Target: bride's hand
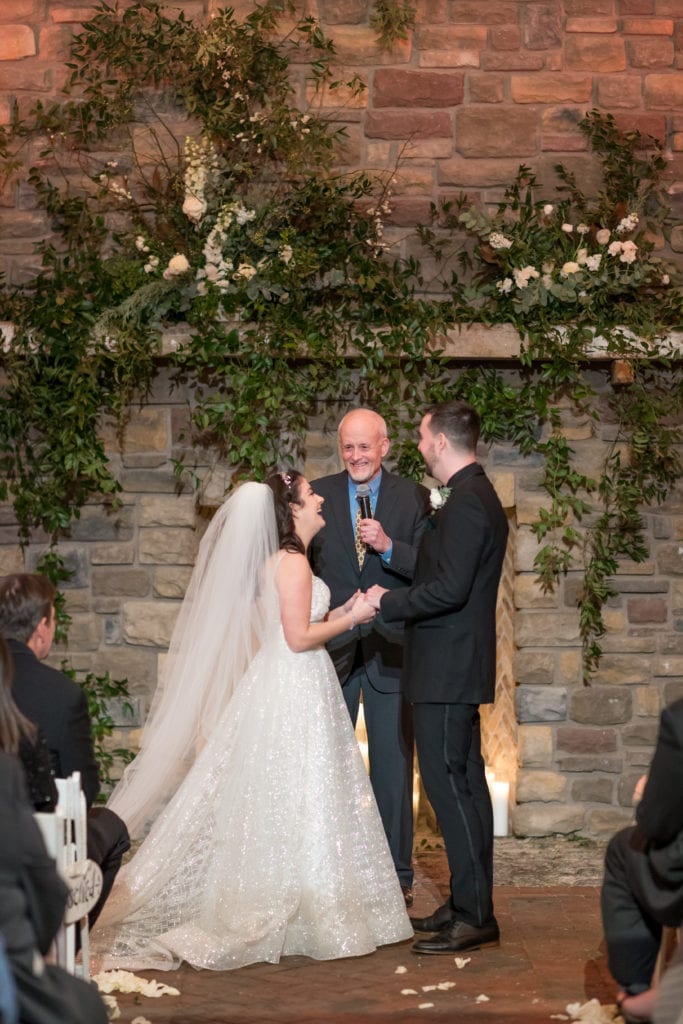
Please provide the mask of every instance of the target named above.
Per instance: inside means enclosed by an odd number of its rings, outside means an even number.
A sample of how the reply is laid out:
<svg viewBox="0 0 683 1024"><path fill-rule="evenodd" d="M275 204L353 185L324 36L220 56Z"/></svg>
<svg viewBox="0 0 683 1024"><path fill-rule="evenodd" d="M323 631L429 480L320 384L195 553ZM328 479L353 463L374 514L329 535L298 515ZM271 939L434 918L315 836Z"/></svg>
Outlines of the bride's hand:
<svg viewBox="0 0 683 1024"><path fill-rule="evenodd" d="M359 588L355 593L350 596L350 597L341 607L342 614L348 613L352 611L354 604L361 592Z"/></svg>
<svg viewBox="0 0 683 1024"><path fill-rule="evenodd" d="M372 606L367 599L364 594L359 594L356 598L350 610L353 614L356 623L366 623L372 621L376 614L376 610Z"/></svg>

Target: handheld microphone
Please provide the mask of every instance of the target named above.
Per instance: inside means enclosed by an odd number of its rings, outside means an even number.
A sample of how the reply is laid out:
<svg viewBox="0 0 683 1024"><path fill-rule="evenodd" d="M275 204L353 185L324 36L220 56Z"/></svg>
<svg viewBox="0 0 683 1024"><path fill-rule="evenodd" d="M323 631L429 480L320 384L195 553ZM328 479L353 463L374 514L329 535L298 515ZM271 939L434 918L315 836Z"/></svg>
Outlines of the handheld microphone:
<svg viewBox="0 0 683 1024"><path fill-rule="evenodd" d="M356 499L360 508L362 519L369 519L373 518L370 497L370 489L367 484L359 484L356 489Z"/></svg>

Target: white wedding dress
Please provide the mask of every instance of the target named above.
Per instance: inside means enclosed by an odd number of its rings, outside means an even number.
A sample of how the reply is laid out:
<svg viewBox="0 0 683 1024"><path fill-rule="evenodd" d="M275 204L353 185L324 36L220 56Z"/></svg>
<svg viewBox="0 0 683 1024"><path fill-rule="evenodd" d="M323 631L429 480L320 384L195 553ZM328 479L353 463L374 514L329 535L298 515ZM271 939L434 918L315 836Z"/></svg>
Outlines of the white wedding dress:
<svg viewBox="0 0 683 1024"><path fill-rule="evenodd" d="M101 969L173 969L183 960L199 968L225 970L296 954L323 960L371 953L377 946L411 938L413 934L373 796L333 665L324 647L296 654L286 644L278 613L268 637L246 672L192 767L131 861L122 868L90 942ZM311 620L322 620L329 606L329 589L314 576Z"/></svg>

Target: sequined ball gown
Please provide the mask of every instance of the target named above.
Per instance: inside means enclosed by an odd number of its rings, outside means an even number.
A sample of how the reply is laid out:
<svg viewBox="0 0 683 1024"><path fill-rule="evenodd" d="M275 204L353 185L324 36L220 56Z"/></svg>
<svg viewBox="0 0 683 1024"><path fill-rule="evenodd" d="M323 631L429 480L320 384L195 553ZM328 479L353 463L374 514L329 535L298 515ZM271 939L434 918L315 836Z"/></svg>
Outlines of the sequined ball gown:
<svg viewBox="0 0 683 1024"><path fill-rule="evenodd" d="M100 969L174 969L182 960L200 968L225 970L296 954L323 960L368 954L378 946L410 938L413 934L373 796L333 665L324 647L296 654L287 646L279 619L241 681L195 764L131 861L123 867L90 942ZM312 622L321 620L329 607L329 590L322 580L313 577Z"/></svg>

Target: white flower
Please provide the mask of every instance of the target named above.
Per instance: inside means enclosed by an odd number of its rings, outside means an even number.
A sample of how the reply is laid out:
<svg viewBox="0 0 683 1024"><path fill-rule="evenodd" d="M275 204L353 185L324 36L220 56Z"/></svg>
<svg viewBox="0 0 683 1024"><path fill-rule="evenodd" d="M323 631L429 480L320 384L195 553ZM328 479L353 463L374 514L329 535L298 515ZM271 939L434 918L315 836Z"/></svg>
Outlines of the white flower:
<svg viewBox="0 0 683 1024"><path fill-rule="evenodd" d="M596 240L598 244L603 245L607 243L610 239L611 233L608 229L604 228L597 231L596 236Z"/></svg>
<svg viewBox="0 0 683 1024"><path fill-rule="evenodd" d="M550 216L553 212L554 208L553 204L548 203L544 205L543 210L543 214L546 216Z"/></svg>
<svg viewBox="0 0 683 1024"><path fill-rule="evenodd" d="M258 273L255 267L248 263L241 263L232 277L236 280L242 278L248 280Z"/></svg>
<svg viewBox="0 0 683 1024"><path fill-rule="evenodd" d="M189 270L190 266L189 262L184 254L176 253L169 261L167 268L163 271L163 277L166 279L181 275Z"/></svg>
<svg viewBox="0 0 683 1024"><path fill-rule="evenodd" d="M160 261L158 256L154 255L148 257L148 259L143 268L146 274L153 273L158 267Z"/></svg>
<svg viewBox="0 0 683 1024"><path fill-rule="evenodd" d="M639 222L638 214L632 213L621 219L615 230L620 234L633 231Z"/></svg>
<svg viewBox="0 0 683 1024"><path fill-rule="evenodd" d="M514 243L500 232L492 232L490 235L488 240L491 247L496 250L503 249L510 249Z"/></svg>
<svg viewBox="0 0 683 1024"><path fill-rule="evenodd" d="M588 256L588 250L582 247L577 250L576 257L576 262L581 266L585 264L587 260Z"/></svg>
<svg viewBox="0 0 683 1024"><path fill-rule="evenodd" d="M256 211L253 209L248 209L239 203L233 203L232 208L238 225L242 226L256 217Z"/></svg>
<svg viewBox="0 0 683 1024"><path fill-rule="evenodd" d="M449 487L438 487L430 489L430 504L433 510L438 510L444 505L451 492Z"/></svg>
<svg viewBox="0 0 683 1024"><path fill-rule="evenodd" d="M183 203L182 212L186 215L188 219L195 223L199 223L204 216L207 210L207 203L204 199L192 194L187 194Z"/></svg>
<svg viewBox="0 0 683 1024"><path fill-rule="evenodd" d="M563 278L567 278L567 277L580 271L580 267L578 263L573 261L568 261L562 266L560 273Z"/></svg>
<svg viewBox="0 0 683 1024"><path fill-rule="evenodd" d="M636 260L638 247L633 241L628 240L622 243L622 251L619 257L620 262L631 264Z"/></svg>
<svg viewBox="0 0 683 1024"><path fill-rule="evenodd" d="M661 283L664 285L668 285L670 282L670 277L668 274L664 274L661 279Z"/></svg>
<svg viewBox="0 0 683 1024"><path fill-rule="evenodd" d="M153 979L145 979L125 970L113 970L103 972L93 976L91 980L95 983L101 993L110 993L114 991L120 991L126 993L136 993L155 998L165 995L180 995L179 990Z"/></svg>
<svg viewBox="0 0 683 1024"><path fill-rule="evenodd" d="M585 262L586 265L589 270L594 271L599 270L602 258L602 254L593 254L595 255L588 256Z"/></svg>
<svg viewBox="0 0 683 1024"><path fill-rule="evenodd" d="M622 250L622 242L618 241L613 241L609 246L608 251L608 255L612 256L619 255Z"/></svg>
<svg viewBox="0 0 683 1024"><path fill-rule="evenodd" d="M496 286L499 291L504 294L508 294L513 286L513 282L511 278L507 277L501 281L497 282Z"/></svg>
<svg viewBox="0 0 683 1024"><path fill-rule="evenodd" d="M291 261L293 254L293 248L289 245L284 245L279 252L279 256L283 263L287 264Z"/></svg>
<svg viewBox="0 0 683 1024"><path fill-rule="evenodd" d="M561 229L565 233L569 234L573 233L573 224L572 226L571 224L566 222L562 224Z"/></svg>
<svg viewBox="0 0 683 1024"><path fill-rule="evenodd" d="M135 239L135 245L138 251L146 253L149 252L149 247L146 243L145 239L142 235L138 235Z"/></svg>
<svg viewBox="0 0 683 1024"><path fill-rule="evenodd" d="M590 227L584 223L577 224L576 230L579 235L584 235L589 233Z"/></svg>
<svg viewBox="0 0 683 1024"><path fill-rule="evenodd" d="M514 268L513 271L513 277L516 284L519 289L523 289L527 287L530 279L537 278L540 276L538 271L531 265L528 265L522 269Z"/></svg>

